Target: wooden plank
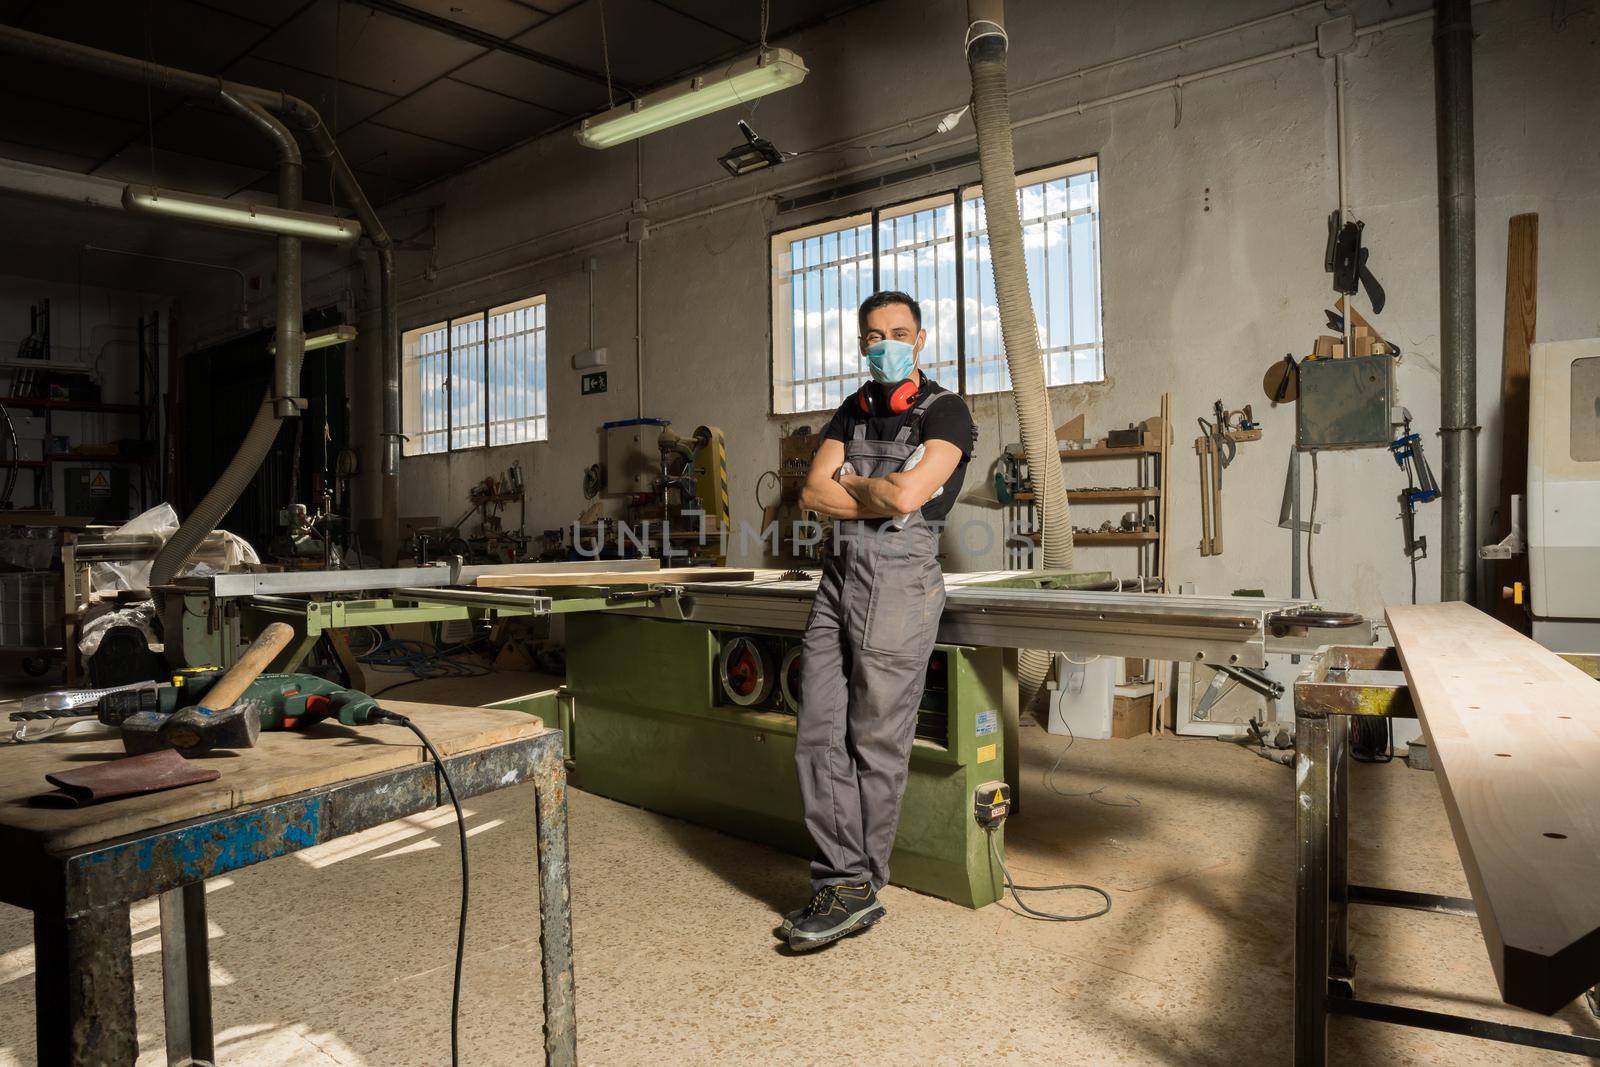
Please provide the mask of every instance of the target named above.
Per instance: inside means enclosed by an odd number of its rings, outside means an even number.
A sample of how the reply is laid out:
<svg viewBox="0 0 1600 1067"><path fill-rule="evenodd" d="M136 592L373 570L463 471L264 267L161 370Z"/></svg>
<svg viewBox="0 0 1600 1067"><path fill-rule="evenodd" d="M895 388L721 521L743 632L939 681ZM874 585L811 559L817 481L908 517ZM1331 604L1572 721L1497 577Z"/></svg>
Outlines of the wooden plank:
<svg viewBox="0 0 1600 1067"><path fill-rule="evenodd" d="M748 581L755 577L755 570L717 567L684 567L641 573L575 570L566 572L482 575L475 581L478 588L527 588L632 585L656 585L724 581Z"/></svg>
<svg viewBox="0 0 1600 1067"><path fill-rule="evenodd" d="M323 721L304 730L264 732L253 749L217 753L202 760L223 773L213 782L76 809L33 808L27 805L27 797L50 790L44 774L123 756L122 740L115 736L84 740L70 738L0 747L0 846L22 845L58 852L386 771L427 760L426 752L406 728L388 726L349 728ZM414 719L445 756L482 748L546 729L538 717L504 709L474 708L385 700L384 706Z"/></svg>
<svg viewBox="0 0 1600 1067"><path fill-rule="evenodd" d="M1538 215L1522 213L1509 219L1508 235L1501 386L1502 434L1500 454L1500 478L1490 542L1502 540L1511 530L1511 496L1526 494L1529 428L1530 349L1535 337L1537 295ZM1529 632L1530 623L1524 607L1509 597L1502 598L1498 591L1520 581L1525 587L1529 580L1529 562L1525 552L1508 559L1489 562L1489 598L1497 618L1523 633Z"/></svg>
<svg viewBox="0 0 1600 1067"><path fill-rule="evenodd" d="M1437 771L1450 822L1503 999L1511 1004L1548 1014L1561 1008L1600 980L1600 783L1600 685L1570 663L1468 605L1455 603L1389 607L1386 614Z"/></svg>

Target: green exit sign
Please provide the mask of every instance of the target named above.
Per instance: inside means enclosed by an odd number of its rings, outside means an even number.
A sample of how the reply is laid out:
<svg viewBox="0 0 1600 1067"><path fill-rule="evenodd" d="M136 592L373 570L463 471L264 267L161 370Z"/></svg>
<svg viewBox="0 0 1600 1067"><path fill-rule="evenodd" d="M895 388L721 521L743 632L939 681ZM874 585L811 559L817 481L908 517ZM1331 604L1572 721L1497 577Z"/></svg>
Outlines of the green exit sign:
<svg viewBox="0 0 1600 1067"><path fill-rule="evenodd" d="M593 395L607 392L608 379L607 372L603 371L582 374L581 378L580 395Z"/></svg>

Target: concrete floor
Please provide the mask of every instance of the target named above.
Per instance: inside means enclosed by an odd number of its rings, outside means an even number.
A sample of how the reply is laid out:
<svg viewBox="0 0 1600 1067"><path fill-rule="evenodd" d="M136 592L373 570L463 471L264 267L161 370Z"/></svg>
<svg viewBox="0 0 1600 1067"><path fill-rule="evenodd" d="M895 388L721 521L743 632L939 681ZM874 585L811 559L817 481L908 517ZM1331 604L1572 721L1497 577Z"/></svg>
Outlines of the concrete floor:
<svg viewBox="0 0 1600 1067"><path fill-rule="evenodd" d="M1031 727L1024 730L1024 812L1008 829L1012 874L1025 883L1088 881L1107 887L1116 902L1109 916L1083 924L1044 924L1022 917L1008 902L976 912L894 887L884 893L890 916L872 931L809 956L790 957L770 934L779 910L798 905L806 891L801 859L576 791L571 794L571 847L580 1055L585 1064L741 1063L1287 1063L1291 1055L1293 862L1290 770L1220 742L1171 738L1077 743L1054 782L1063 792L1106 788L1094 798L1055 796L1042 784L1063 743ZM448 808L212 881L209 895L219 1056L228 1065L436 1065L445 1061L458 868ZM531 790L523 787L469 800L474 886L462 1022L464 1064L537 1063L541 1039ZM1363 996L1594 1035L1600 1027L1577 1005L1544 1022L1500 1004L1476 924L1470 919L1360 908L1351 933ZM1353 878L1372 884L1458 895L1467 893L1432 775L1395 764L1354 768ZM1339 1018L1332 1022L1332 1059L1342 1064L1494 1064L1559 1062L1553 1054ZM0 1066L32 1064L33 964L27 913L0 906ZM133 911L142 1065L163 1063L155 904ZM406 698L473 703L542 687L536 676L501 676L410 685ZM1087 898L1033 902L1056 911L1092 903Z"/></svg>

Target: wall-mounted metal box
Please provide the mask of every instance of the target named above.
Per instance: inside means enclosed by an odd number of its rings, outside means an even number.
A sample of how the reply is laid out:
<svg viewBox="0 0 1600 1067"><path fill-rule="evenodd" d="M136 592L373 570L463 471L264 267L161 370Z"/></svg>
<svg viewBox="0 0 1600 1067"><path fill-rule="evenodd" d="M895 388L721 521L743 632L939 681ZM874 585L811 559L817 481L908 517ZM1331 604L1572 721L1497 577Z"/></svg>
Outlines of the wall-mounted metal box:
<svg viewBox="0 0 1600 1067"><path fill-rule="evenodd" d="M1297 447L1303 450L1345 449L1387 447L1393 438L1392 411L1394 404L1394 357L1387 355L1355 358L1306 360L1300 363L1297 408Z"/></svg>

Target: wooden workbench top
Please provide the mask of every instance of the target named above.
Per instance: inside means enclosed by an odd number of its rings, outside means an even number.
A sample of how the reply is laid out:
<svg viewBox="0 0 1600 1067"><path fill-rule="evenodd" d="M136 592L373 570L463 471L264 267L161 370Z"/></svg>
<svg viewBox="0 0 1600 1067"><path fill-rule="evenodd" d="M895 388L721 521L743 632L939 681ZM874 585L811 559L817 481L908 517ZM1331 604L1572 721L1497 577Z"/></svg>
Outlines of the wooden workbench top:
<svg viewBox="0 0 1600 1067"><path fill-rule="evenodd" d="M1600 722L1600 685L1574 666L1519 633L1462 602L1388 607L1387 615L1437 771L1451 826L1502 995L1508 1003L1546 1013L1556 1011L1600 979Z"/></svg>
<svg viewBox="0 0 1600 1067"><path fill-rule="evenodd" d="M0 856L12 846L60 853L112 839L427 761L428 756L414 735L404 727L383 725L349 728L325 721L303 731L262 732L256 748L215 754L196 761L222 774L214 781L72 809L31 807L27 798L52 789L44 775L124 755L121 740L116 736L0 745ZM385 701L383 707L412 718L445 757L543 733L547 729L538 717L510 710Z"/></svg>

